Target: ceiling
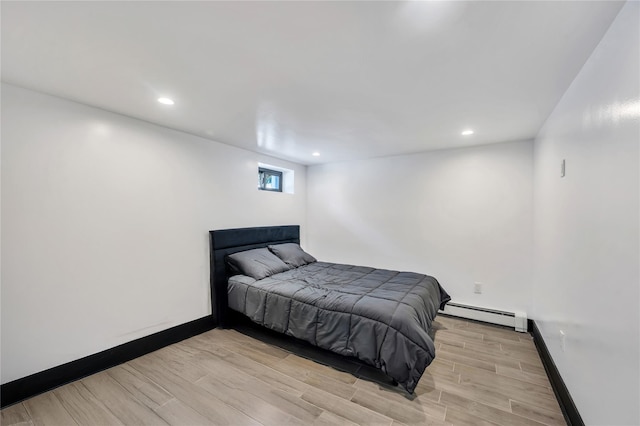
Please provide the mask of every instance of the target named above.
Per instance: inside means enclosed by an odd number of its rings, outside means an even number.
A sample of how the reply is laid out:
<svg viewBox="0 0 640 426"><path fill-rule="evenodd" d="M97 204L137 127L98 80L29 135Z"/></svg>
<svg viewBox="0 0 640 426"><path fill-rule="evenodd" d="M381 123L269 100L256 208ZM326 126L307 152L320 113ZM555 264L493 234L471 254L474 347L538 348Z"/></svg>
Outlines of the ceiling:
<svg viewBox="0 0 640 426"><path fill-rule="evenodd" d="M533 138L622 7L622 2L603 1L459 2L15 2L1 1L2 79L6 82L30 88L222 142L304 164L312 164ZM176 100L173 106L160 105L156 100L162 95ZM470 127L476 134L464 137L461 132Z"/></svg>

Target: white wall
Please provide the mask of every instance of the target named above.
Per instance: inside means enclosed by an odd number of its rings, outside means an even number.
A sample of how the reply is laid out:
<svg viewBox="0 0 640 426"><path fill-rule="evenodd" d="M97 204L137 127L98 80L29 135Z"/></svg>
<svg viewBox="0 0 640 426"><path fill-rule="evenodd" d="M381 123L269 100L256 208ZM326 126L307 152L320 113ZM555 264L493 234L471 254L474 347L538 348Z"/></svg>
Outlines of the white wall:
<svg viewBox="0 0 640 426"><path fill-rule="evenodd" d="M305 230L306 168L80 104L2 84L2 338L2 383L7 382L210 314L208 230L231 227L301 224ZM257 163L261 161L295 170L295 195L257 191Z"/></svg>
<svg viewBox="0 0 640 426"><path fill-rule="evenodd" d="M435 276L456 302L506 310L529 310L531 298L532 213L532 140L483 146L308 167L308 248L313 255L323 260L421 272ZM484 292L480 296L473 293L474 281L484 282Z"/></svg>
<svg viewBox="0 0 640 426"><path fill-rule="evenodd" d="M640 425L639 401L640 369L639 335L640 331L639 220L640 64L640 2L628 2L573 82L535 140L535 205L535 232L534 315L555 362L585 422L594 425ZM561 159L566 159L566 178L559 177ZM566 332L566 350L562 351L559 330Z"/></svg>

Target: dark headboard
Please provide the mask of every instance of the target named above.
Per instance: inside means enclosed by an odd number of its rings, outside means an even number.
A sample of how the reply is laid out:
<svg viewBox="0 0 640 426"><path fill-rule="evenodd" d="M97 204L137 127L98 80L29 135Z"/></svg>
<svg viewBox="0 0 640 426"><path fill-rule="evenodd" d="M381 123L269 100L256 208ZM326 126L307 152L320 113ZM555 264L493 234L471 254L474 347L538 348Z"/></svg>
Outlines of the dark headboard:
<svg viewBox="0 0 640 426"><path fill-rule="evenodd" d="M227 283L228 285L228 270L225 260L225 256L238 252L252 249L265 247L269 245L289 242L300 243L299 233L300 227L296 225L261 227L216 230L210 231L210 276L212 311L213 318L218 326L224 327L229 326Z"/></svg>

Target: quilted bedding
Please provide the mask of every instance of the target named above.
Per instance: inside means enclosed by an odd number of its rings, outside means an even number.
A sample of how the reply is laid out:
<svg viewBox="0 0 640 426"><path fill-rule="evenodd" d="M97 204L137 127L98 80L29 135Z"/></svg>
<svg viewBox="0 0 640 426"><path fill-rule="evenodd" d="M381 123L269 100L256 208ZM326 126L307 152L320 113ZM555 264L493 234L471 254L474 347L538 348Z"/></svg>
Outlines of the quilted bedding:
<svg viewBox="0 0 640 426"><path fill-rule="evenodd" d="M425 369L435 357L435 346L427 332L439 309L451 299L434 277L419 274L321 262L315 262L258 280L242 275L231 276L228 287L229 307L247 316L256 323L343 355L355 357L380 369L412 394Z"/></svg>

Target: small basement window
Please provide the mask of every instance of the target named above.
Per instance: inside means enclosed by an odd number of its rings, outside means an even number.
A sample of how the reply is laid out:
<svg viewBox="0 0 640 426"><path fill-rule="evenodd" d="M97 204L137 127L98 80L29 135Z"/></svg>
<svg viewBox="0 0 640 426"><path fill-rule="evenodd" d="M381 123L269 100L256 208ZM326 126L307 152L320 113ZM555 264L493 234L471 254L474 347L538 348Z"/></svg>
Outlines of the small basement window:
<svg viewBox="0 0 640 426"><path fill-rule="evenodd" d="M280 192L282 192L283 180L283 172L262 167L259 167L258 172L258 188L262 190Z"/></svg>
<svg viewBox="0 0 640 426"><path fill-rule="evenodd" d="M294 170L289 169L273 165L262 163L258 163L258 189L266 191L277 192L292 194L294 193Z"/></svg>

